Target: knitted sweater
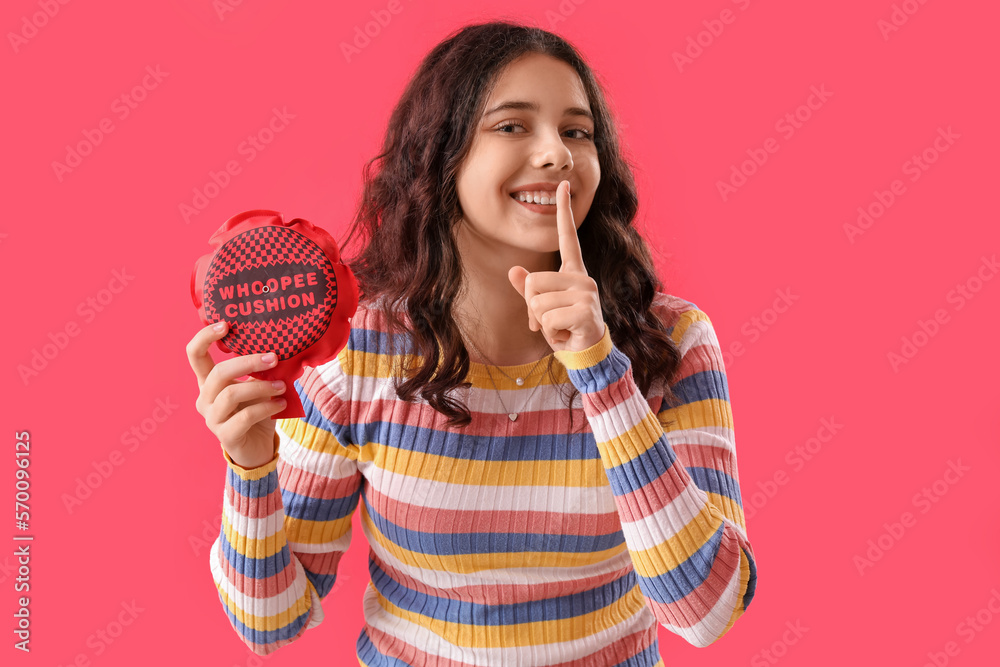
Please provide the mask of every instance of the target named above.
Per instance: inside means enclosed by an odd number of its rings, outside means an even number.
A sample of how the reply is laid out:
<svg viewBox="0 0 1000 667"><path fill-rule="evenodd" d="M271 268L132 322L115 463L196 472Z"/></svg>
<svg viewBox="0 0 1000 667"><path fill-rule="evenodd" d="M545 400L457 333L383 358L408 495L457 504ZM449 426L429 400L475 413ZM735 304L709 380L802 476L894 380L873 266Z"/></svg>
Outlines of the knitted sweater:
<svg viewBox="0 0 1000 667"><path fill-rule="evenodd" d="M401 401L392 387L393 364L413 358L405 336L390 334L378 312L359 304L347 345L331 362L306 370L295 384L307 416L277 422L274 459L261 467L244 470L222 450L227 463L222 530L211 550L210 567L221 602L238 636L256 653L264 656L297 639L324 619L322 600L332 591L340 559L351 541L353 513L360 503L362 528L368 541L370 581L362 600L365 622L355 647L361 666L581 665L662 666L657 639L658 624L700 648L724 636L749 605L755 592L756 565L742 510L731 409L720 347L709 317L692 303L658 292L653 303L683 355L672 389L681 403L668 408L656 381L644 399L633 378L630 359L613 344L607 326L602 340L584 351L555 351L551 378L546 363L502 367L508 376L525 378L522 387L493 369L472 362L468 387L452 390L473 414L469 427L451 427L425 400ZM567 402L571 383L578 389L571 429ZM520 412L513 422L498 400L494 380L508 410Z"/></svg>

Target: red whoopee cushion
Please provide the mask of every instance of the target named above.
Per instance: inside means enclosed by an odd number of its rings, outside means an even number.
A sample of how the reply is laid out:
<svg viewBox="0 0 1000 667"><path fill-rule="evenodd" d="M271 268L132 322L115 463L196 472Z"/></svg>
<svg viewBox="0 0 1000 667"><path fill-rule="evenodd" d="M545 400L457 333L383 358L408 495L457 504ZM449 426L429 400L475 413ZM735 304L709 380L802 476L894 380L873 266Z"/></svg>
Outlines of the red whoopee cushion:
<svg viewBox="0 0 1000 667"><path fill-rule="evenodd" d="M270 369L249 374L260 380L281 380L285 382L287 405L274 419L304 416L303 407L291 382L301 376L304 366L318 366L336 357L346 344L350 333L350 320L358 306L358 286L350 268L341 262L339 249L333 237L324 230L301 218L284 221L280 212L268 210L250 210L231 217L209 239L214 251L197 260L191 278L191 296L204 325L225 320L230 330L216 343L222 351L239 355L274 352L279 362Z"/></svg>

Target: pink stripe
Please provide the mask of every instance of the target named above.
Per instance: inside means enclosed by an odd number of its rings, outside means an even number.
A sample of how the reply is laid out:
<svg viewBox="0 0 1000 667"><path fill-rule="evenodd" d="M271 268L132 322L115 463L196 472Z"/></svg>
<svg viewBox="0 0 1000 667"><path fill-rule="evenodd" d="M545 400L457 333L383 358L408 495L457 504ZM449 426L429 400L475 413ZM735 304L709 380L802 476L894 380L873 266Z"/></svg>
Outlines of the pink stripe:
<svg viewBox="0 0 1000 667"><path fill-rule="evenodd" d="M635 491L631 491L621 496L615 496L615 500L622 522L634 522L651 515L662 509L679 497L687 487L675 467L683 465L679 459L656 480ZM694 481L689 482L694 487Z"/></svg>
<svg viewBox="0 0 1000 667"><path fill-rule="evenodd" d="M274 596L284 592L294 583L296 572L294 565L294 561L290 561L283 570L270 577L261 579L245 576L234 568L225 556L220 542L218 556L222 571L227 580L241 593L248 596L260 599Z"/></svg>
<svg viewBox="0 0 1000 667"><path fill-rule="evenodd" d="M671 441L671 446L683 461L685 465L709 468L723 472L735 478L738 474L733 464L734 460L731 451L725 447L720 446L684 443ZM715 464L719 461L723 461L725 465L721 469Z"/></svg>
<svg viewBox="0 0 1000 667"><path fill-rule="evenodd" d="M301 469L283 460L282 465L278 467L280 487L292 491L300 495L306 495L314 499L328 500L345 498L353 494L361 483L362 474L358 472L348 477L333 479Z"/></svg>
<svg viewBox="0 0 1000 667"><path fill-rule="evenodd" d="M431 509L413 503L397 500L382 493L372 486L366 490L366 497L375 510L384 516L403 516L407 518L406 529L437 533L446 531L450 533L462 533L492 531L557 535L575 535L594 536L610 534L622 529L617 512L594 514L579 514L523 510L517 511L498 509L472 509L468 510L435 508Z"/></svg>
<svg viewBox="0 0 1000 667"><path fill-rule="evenodd" d="M649 627L620 638L592 654L553 665L550 667L578 667L582 664L595 665L617 664L637 654L651 646L657 640L657 626L652 623ZM477 667L472 664L449 659L423 651L409 643L366 624L364 630L375 648L384 655L398 659L408 664L418 664L427 667ZM539 653L545 651L545 644L541 644Z"/></svg>
<svg viewBox="0 0 1000 667"><path fill-rule="evenodd" d="M434 598L463 601L487 605L514 604L570 595L600 587L618 579L631 569L632 565L608 573L577 579L527 584L488 584L441 588L430 586L385 563L373 555L376 564L394 580L407 587Z"/></svg>
<svg viewBox="0 0 1000 667"><path fill-rule="evenodd" d="M519 437L540 436L544 438L568 429L568 414L565 405L553 409L532 411L529 419L519 419ZM445 430L443 424L444 417L428 405L422 403L409 406L406 411L394 416L392 424L441 431ZM506 413L484 413L470 409L470 413L475 418L462 432L471 436L495 437L498 431L508 428L510 423ZM360 413L381 414L393 414L398 408L400 400L393 397L387 398L377 398L368 402L360 397L351 402L357 406ZM463 393L462 400L469 407Z"/></svg>
<svg viewBox="0 0 1000 667"><path fill-rule="evenodd" d="M680 600L666 604L646 599L658 622L671 624L683 628L689 628L703 620L721 597L727 585L740 565L740 556L739 539L732 527L726 524L718 555L708 576L703 583ZM692 610L696 613L696 617L691 617Z"/></svg>

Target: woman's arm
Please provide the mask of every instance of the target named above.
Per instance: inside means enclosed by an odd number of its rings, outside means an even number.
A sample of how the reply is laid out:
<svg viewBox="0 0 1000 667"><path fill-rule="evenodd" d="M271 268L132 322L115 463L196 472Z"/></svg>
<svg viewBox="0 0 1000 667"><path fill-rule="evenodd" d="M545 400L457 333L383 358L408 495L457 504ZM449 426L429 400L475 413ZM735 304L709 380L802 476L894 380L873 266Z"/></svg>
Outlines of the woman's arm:
<svg viewBox="0 0 1000 667"><path fill-rule="evenodd" d="M258 655L266 655L299 638L305 630L317 626L324 619L320 600L328 594L336 581L338 565L351 540L351 519L361 493L361 476L357 467L358 446L350 444L347 429L346 377L340 364L347 349L322 369L327 385L316 369L307 368L296 385L306 416L300 419L280 420L276 423L275 456L268 464L249 470L239 466L223 451L227 464L222 528L209 556L213 578L229 620L244 643Z"/></svg>
<svg viewBox="0 0 1000 667"><path fill-rule="evenodd" d="M639 391L631 372L631 360L613 345L607 328L603 340L585 351L554 353L583 397L583 404L606 470L641 591L658 622L696 647L708 646L726 633L750 604L756 587L756 562L747 535L740 494L731 409L721 351L709 317L693 306L678 317L671 334L683 357L673 388L681 404L655 413Z"/></svg>

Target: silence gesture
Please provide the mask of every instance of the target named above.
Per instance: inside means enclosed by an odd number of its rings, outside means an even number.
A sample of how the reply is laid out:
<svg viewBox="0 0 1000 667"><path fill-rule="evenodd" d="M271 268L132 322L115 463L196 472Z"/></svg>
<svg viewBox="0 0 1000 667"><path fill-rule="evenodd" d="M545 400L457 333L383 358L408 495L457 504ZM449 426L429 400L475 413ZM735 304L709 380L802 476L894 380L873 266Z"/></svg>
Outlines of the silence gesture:
<svg viewBox="0 0 1000 667"><path fill-rule="evenodd" d="M541 330L547 342L554 351L581 351L593 346L603 338L605 327L597 284L587 273L570 204L570 185L567 180L559 183L556 193L556 212L560 254L562 262L559 272L551 271L529 272L521 266L513 266L508 273L509 281L525 299L528 308L529 328L533 331Z"/></svg>

